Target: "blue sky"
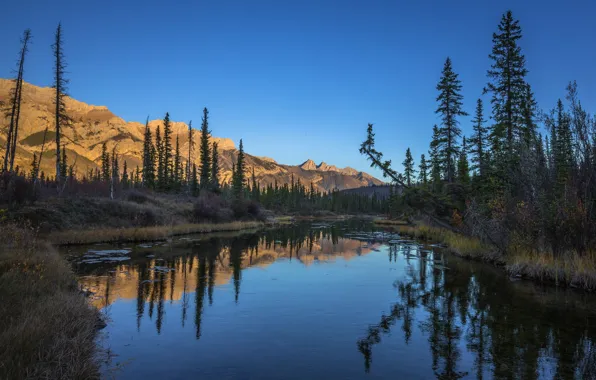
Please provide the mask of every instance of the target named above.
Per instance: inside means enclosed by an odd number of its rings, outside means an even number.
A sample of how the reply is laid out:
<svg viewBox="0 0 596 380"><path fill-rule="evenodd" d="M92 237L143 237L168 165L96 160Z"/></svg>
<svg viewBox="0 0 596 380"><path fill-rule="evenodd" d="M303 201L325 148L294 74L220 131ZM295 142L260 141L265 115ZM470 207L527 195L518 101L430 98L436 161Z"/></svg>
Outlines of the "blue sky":
<svg viewBox="0 0 596 380"><path fill-rule="evenodd" d="M375 123L379 149L400 166L409 145L416 159L427 150L433 124L440 122L434 113L437 83L446 56L450 56L463 84L465 110L471 113L486 81L492 35L503 13L509 8L520 21L525 39L521 42L530 72L527 78L534 88L540 108L552 108L570 80L577 80L582 101L590 111L596 100L595 50L596 23L592 22L596 7L593 1L481 1L477 0L425 1L336 1L332 0L242 1L40 1L13 1L3 6L0 30L4 42L0 55L0 77L12 76L23 29L30 27L34 37L26 67L25 80L39 86L52 84L52 56L50 47L57 22L63 23L70 92L74 98L91 104L108 106L113 112L127 120L142 121L147 115L158 119L168 110L174 120L199 122L203 106L209 107L213 135L243 140L248 153L271 157L282 163L297 164L308 158L376 173L358 152L368 122ZM463 133L470 134L470 117L462 119Z"/></svg>

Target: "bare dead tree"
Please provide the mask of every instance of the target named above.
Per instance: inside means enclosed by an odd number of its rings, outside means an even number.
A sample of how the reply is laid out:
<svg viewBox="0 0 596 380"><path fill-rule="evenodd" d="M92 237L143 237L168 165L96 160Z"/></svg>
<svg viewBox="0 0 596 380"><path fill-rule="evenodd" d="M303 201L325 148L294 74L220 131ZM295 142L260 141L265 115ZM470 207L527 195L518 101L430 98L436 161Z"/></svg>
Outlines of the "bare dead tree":
<svg viewBox="0 0 596 380"><path fill-rule="evenodd" d="M10 121L6 142L6 148L3 166L3 171L13 171L19 123L20 113L20 109L22 98L22 88L24 69L25 56L28 51L28 45L31 38L31 29L26 29L21 40L21 49L19 55L17 74L14 87L11 93L10 104L11 106L9 111Z"/></svg>
<svg viewBox="0 0 596 380"><path fill-rule="evenodd" d="M60 184L61 179L65 173L61 173L60 166L60 142L62 127L68 124L70 120L66 112L65 99L67 95L67 88L68 80L64 78L64 76L66 65L63 52L63 44L61 24L59 22L55 35L55 41L52 46L54 54L55 62L54 82L55 96L54 102L55 104L55 119L56 135L55 139L56 145L56 181Z"/></svg>

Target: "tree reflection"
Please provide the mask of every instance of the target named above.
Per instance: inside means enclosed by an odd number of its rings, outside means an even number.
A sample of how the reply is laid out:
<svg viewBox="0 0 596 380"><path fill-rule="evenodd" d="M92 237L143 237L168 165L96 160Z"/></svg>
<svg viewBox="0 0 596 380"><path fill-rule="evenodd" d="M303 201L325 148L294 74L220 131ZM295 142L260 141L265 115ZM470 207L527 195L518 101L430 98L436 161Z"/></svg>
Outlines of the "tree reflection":
<svg viewBox="0 0 596 380"><path fill-rule="evenodd" d="M365 371L369 372L371 368L373 347L381 343L383 336L389 334L392 328L400 322L404 341L407 345L411 337L413 315L425 315L418 320L419 330L428 336L428 345L435 377L439 379L459 379L469 374L461 368L462 346L474 356L473 370L476 378L515 379L534 379L546 376L558 379L596 379L596 356L593 338L596 334L596 326L581 319L582 312L570 312L558 302L539 303L539 298L520 295L519 289L496 269L452 258L447 269L445 259L436 254L423 253L419 251L415 270L406 270L406 278L396 282L395 286L398 290L398 301L391 306L389 315L382 314L379 323L369 326L367 335L356 343L363 356ZM398 251L408 257L410 252L401 246ZM390 262L394 253L397 248L389 248ZM417 309L425 313L412 314ZM428 285L427 276L432 280ZM587 326L583 330L577 326ZM554 362L545 358L555 358Z"/></svg>

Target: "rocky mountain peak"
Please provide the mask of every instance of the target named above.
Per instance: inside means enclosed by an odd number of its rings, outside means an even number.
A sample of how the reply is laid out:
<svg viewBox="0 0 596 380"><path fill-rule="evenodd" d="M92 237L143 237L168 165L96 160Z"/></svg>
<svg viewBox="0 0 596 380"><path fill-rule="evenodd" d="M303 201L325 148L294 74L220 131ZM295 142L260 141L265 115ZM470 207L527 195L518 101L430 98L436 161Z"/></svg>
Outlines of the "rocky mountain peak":
<svg viewBox="0 0 596 380"><path fill-rule="evenodd" d="M142 165L142 157L145 122L129 122L115 115L105 106L94 106L66 97L66 110L72 121L70 126L61 130L69 163L75 163L75 172L80 178L101 165L101 150L104 143L110 151L115 148L122 164L125 160L129 169ZM290 182L292 177L304 184L312 183L318 191L340 190L382 184L378 179L350 168L341 169L323 162L318 165L310 159L297 166L279 164L271 158L253 156L247 153L245 157L247 170L254 170L257 180L263 186L275 183L282 185ZM53 141L54 121L53 89L46 87L40 87L24 82L17 148L16 164L28 171L34 153L40 154L45 127L48 127L49 139ZM218 142L218 150L220 154L220 181L228 183L231 179L231 169L238 152L232 139L211 136L211 142ZM189 148L188 127L187 123L174 121L175 115L171 115L172 119L172 144L179 138L181 157L184 166L188 159L187 153ZM54 159L55 149L52 142L46 145L40 169L50 176L54 173ZM0 101L7 101L13 85L12 81L0 78ZM0 113L0 156L3 156L6 140L3 132L10 121ZM198 150L200 134L196 128L193 135L194 150L190 162L200 165ZM163 134L163 120L150 120L149 126L155 137L155 130L159 125ZM250 151L250 142L246 141L247 151ZM217 132L217 125L211 127Z"/></svg>

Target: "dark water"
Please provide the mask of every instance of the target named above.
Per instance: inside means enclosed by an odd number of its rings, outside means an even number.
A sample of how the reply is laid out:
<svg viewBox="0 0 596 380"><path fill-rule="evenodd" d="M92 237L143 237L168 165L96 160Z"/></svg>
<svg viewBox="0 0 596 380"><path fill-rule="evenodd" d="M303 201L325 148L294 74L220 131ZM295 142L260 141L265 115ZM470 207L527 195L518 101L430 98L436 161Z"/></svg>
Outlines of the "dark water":
<svg viewBox="0 0 596 380"><path fill-rule="evenodd" d="M255 235L183 238L165 244L116 247L122 251L102 252L115 247L95 246L71 250L82 286L94 292L93 303L104 310L110 321L100 342L113 356L105 367L105 375L125 379L319 379L370 379L385 378L414 379L501 378L505 379L596 378L596 296L541 287L525 282L511 280L497 269L444 254L439 249L406 242L394 244L360 241L344 235L354 231L374 231L364 221L326 225L300 225L261 232Z"/></svg>

